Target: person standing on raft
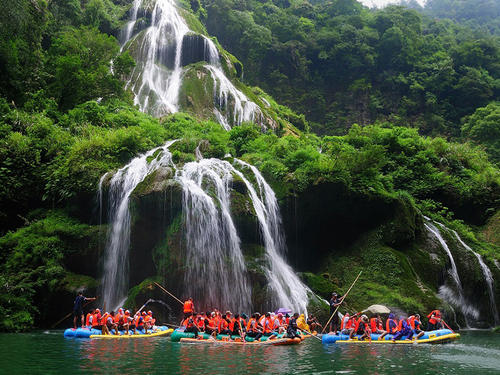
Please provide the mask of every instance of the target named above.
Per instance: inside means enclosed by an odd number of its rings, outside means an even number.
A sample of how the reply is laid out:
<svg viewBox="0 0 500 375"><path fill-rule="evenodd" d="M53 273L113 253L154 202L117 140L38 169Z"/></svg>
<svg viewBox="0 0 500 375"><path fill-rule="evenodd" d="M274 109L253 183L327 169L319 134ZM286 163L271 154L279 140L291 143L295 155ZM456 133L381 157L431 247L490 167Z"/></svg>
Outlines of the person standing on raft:
<svg viewBox="0 0 500 375"><path fill-rule="evenodd" d="M192 297L189 297L184 303L183 307L184 319L186 319L192 316L193 315L195 310L193 301Z"/></svg>
<svg viewBox="0 0 500 375"><path fill-rule="evenodd" d="M96 300L96 297L90 298L84 297L82 292L80 291L77 296L74 302L73 314L74 318L73 320L74 324L74 329L76 329L77 320L81 320L81 326L83 329L84 325L83 303L86 301L92 301Z"/></svg>
<svg viewBox="0 0 500 375"><path fill-rule="evenodd" d="M337 295L337 293L333 292L331 298L329 302L330 308L330 315L334 315L333 314L337 308L342 302L342 298ZM332 318L330 324L330 332L333 332L333 334L337 334L338 329L339 331L340 321L338 310Z"/></svg>
<svg viewBox="0 0 500 375"><path fill-rule="evenodd" d="M427 316L428 320L428 330L431 331L440 329L444 329L443 328L442 318L440 310L434 310Z"/></svg>

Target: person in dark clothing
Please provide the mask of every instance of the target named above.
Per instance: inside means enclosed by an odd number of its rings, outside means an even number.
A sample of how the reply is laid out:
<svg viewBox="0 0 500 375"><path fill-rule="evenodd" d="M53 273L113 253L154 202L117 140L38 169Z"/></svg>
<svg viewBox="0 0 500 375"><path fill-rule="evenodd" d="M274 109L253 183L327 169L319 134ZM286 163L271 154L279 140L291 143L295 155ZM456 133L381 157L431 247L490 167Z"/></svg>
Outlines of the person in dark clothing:
<svg viewBox="0 0 500 375"><path fill-rule="evenodd" d="M81 326L83 329L84 325L83 304L86 301L92 301L96 300L96 297L90 298L84 297L82 292L79 292L74 302L73 314L74 318L74 329L76 329L77 320L81 319Z"/></svg>
<svg viewBox="0 0 500 375"><path fill-rule="evenodd" d="M341 304L342 300L343 299L336 294L338 293L333 292L331 298L329 302L330 306L330 315L332 315L340 304ZM330 332L333 332L335 335L339 329L340 325L340 320L338 310L332 318L330 324Z"/></svg>
<svg viewBox="0 0 500 375"><path fill-rule="evenodd" d="M287 328L287 337L290 338L300 338L300 336L297 331L298 330L297 319L299 318L299 314L297 313L295 313L290 320L289 324Z"/></svg>

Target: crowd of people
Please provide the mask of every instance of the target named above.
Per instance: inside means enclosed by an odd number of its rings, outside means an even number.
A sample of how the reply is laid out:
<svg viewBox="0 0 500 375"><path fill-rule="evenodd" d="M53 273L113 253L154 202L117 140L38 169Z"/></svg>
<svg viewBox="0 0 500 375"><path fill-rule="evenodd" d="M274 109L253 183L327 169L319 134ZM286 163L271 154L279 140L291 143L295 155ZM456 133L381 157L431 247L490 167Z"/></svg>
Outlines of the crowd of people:
<svg viewBox="0 0 500 375"><path fill-rule="evenodd" d="M196 312L192 298L190 298L184 302L184 318L179 325L184 328L184 332L193 333L196 338L201 338L200 333L205 333L214 337L219 334L228 335L229 341L233 335L240 338L249 337L259 341L263 336L269 339L275 339L279 334L286 333L286 337L291 338L301 337L299 334L299 324L305 318L297 313L292 315L280 313L277 314L269 312L262 314L256 312L249 317L245 313L240 314L229 311L223 313L217 310L205 312Z"/></svg>

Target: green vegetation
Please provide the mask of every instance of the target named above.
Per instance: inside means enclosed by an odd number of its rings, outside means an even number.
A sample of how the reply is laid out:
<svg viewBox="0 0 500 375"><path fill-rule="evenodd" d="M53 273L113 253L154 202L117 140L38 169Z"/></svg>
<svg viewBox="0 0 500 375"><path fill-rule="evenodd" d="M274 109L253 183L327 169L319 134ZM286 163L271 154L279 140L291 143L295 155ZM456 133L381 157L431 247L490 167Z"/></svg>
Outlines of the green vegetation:
<svg viewBox="0 0 500 375"><path fill-rule="evenodd" d="M315 269L302 269L303 280L319 295L326 298L333 288L343 292L361 268L365 271L359 289L353 290L353 310L378 302L412 311L421 311L435 306L435 274L429 253L416 244L423 223L415 218L422 213L447 224L477 248L489 264L499 259L500 145L500 47L497 39L447 21L434 21L401 6L370 12L355 1L309 2L303 0L271 1L192 0L181 3L193 29L215 35L232 76L243 77L269 91L236 83L239 89L262 107L277 130L267 131L247 122L227 132L209 118L204 90L212 88L197 79L200 67L194 64L186 74L180 100L191 106L193 115L181 113L157 119L136 110L123 82L135 63L128 53L120 55L117 37L131 3L124 0L14 0L1 0L0 21L0 330L23 330L48 323L50 301L56 296L70 296L78 289L92 290L97 287L98 263L106 229L91 211L100 177L119 168L136 155L173 139L179 140L171 146L174 162L179 165L194 160L197 146L206 158L242 158L260 169L284 205L318 186L326 187L330 196L337 194L361 202L359 211L339 204L339 217L347 217L356 225L374 201L393 215L368 228L360 224L350 242L324 250ZM179 245L182 237L182 219L177 210L164 234L165 244L150 250L157 273L182 274ZM233 211L238 213L241 226L256 228L243 194L235 189ZM259 278L261 247L250 242L243 247L251 275ZM131 289L127 306L137 306L138 299L147 294L153 276ZM150 176L133 195L137 201L153 191L156 175ZM254 292L263 304L267 294L256 281ZM307 204L321 204L314 195Z"/></svg>

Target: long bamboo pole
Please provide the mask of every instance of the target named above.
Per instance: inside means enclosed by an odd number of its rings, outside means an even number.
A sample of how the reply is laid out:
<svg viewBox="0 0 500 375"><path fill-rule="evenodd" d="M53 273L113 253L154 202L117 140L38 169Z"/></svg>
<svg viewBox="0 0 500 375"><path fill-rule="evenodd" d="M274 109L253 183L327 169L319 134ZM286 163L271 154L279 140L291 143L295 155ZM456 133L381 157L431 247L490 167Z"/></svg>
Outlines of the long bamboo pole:
<svg viewBox="0 0 500 375"><path fill-rule="evenodd" d="M184 305L184 303L174 295L171 293L158 283L156 282L153 283L160 288L163 291L172 297L182 305Z"/></svg>
<svg viewBox="0 0 500 375"><path fill-rule="evenodd" d="M359 278L362 273L362 271L360 271L360 272L348 290L342 298L341 302L340 303L335 310L327 322L324 326L322 332L320 333L323 333L330 322L334 316L337 312L339 308L342 304L349 293Z"/></svg>

